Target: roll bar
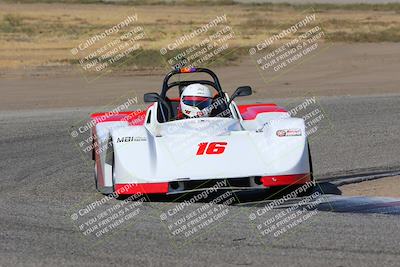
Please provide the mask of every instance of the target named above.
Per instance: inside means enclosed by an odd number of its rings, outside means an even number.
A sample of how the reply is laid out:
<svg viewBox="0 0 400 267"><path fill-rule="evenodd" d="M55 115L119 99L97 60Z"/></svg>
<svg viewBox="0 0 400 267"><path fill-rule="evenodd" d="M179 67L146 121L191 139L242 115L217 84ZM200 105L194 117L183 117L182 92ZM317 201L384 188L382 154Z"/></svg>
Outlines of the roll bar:
<svg viewBox="0 0 400 267"><path fill-rule="evenodd" d="M167 92L171 87L176 86L182 84L194 83L197 82L210 85L214 87L217 91L219 95L219 96L224 97L224 93L223 92L220 84L218 78L214 72L209 69L205 68L180 68L182 69L177 69L170 72L165 76L163 83L162 90L160 96L165 99ZM170 78L175 75L179 74L190 73L195 73L197 72L201 72L209 74L213 79L213 82L205 80L199 80L187 81L175 82L169 83Z"/></svg>

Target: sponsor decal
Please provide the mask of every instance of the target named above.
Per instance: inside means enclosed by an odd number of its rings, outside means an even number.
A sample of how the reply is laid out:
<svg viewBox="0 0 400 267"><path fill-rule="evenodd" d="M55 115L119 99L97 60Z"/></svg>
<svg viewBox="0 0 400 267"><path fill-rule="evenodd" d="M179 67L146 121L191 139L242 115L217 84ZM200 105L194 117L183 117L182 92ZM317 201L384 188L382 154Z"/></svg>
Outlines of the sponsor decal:
<svg viewBox="0 0 400 267"><path fill-rule="evenodd" d="M276 134L278 137L282 137L297 136L301 136L302 134L301 129L281 129L276 132Z"/></svg>
<svg viewBox="0 0 400 267"><path fill-rule="evenodd" d="M147 138L140 136L132 136L128 137L123 137L117 138L117 143L126 142L134 142L143 141L147 141Z"/></svg>
<svg viewBox="0 0 400 267"><path fill-rule="evenodd" d="M286 135L286 131L284 130L278 130L276 133L276 134L278 137L282 137Z"/></svg>

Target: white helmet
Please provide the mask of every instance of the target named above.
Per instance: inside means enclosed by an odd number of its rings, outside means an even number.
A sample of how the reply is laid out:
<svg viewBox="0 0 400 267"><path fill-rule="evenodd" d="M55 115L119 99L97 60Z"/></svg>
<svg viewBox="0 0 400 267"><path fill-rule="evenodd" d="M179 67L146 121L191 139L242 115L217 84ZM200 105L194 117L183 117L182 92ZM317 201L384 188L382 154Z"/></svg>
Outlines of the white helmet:
<svg viewBox="0 0 400 267"><path fill-rule="evenodd" d="M184 116L191 118L196 117L207 117L211 112L212 96L210 90L205 86L201 84L195 83L197 84L191 84L185 88L181 95L180 103L182 112Z"/></svg>

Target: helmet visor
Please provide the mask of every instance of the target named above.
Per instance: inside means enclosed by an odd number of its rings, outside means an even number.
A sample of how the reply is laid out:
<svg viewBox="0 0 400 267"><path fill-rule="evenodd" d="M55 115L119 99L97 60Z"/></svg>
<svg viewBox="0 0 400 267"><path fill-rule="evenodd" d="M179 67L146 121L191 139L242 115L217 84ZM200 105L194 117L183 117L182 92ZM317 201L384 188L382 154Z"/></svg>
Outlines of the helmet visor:
<svg viewBox="0 0 400 267"><path fill-rule="evenodd" d="M212 102L212 99L208 97L192 96L187 96L183 97L183 102L184 104L189 106L196 107L201 110L210 106Z"/></svg>

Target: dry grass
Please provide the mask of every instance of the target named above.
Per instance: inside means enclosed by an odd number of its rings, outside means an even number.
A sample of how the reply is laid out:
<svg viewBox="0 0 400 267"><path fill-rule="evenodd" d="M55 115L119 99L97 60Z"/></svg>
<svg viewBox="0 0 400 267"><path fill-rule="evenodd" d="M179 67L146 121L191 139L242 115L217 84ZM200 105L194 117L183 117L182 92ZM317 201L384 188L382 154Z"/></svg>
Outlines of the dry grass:
<svg viewBox="0 0 400 267"><path fill-rule="evenodd" d="M324 30L329 41L352 42L400 42L400 26L399 5L349 5L345 8L337 5L298 6L294 5L235 5L226 0L225 5L216 6L208 5L198 5L198 1L187 1L182 4L156 5L160 2L153 1L153 5L142 5L68 4L26 4L0 3L0 68L20 68L26 66L38 66L60 64L69 64L75 60L69 50L74 47L80 42L118 23L129 14L136 13L139 18L137 24L143 26L147 37L141 42L143 49L137 59L133 61L126 61L125 66L135 64L136 68L155 67L163 63L158 51L179 36L190 32L211 19L224 14L228 16L228 23L235 32L235 39L231 41L230 45L238 49L237 52L225 57L221 64L224 64L224 60L233 61L246 52L248 48L288 27L305 16L304 9L310 13L316 10L318 23ZM99 2L95 0L88 2Z"/></svg>

